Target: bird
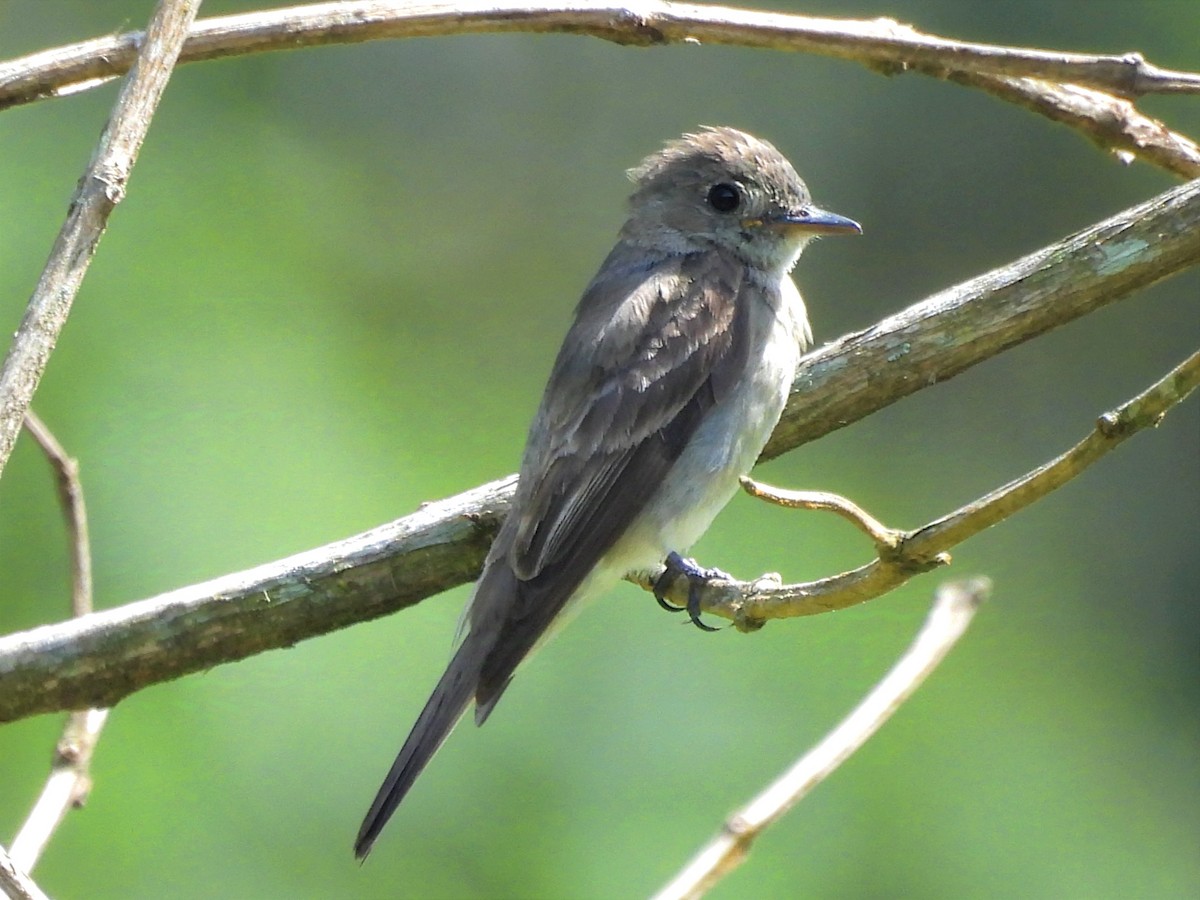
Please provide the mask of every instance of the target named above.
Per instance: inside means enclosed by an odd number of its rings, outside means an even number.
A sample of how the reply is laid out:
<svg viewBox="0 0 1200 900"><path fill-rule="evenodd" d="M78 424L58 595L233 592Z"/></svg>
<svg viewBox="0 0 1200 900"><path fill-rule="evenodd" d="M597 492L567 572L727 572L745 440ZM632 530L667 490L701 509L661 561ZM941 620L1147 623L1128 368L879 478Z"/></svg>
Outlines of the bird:
<svg viewBox="0 0 1200 900"><path fill-rule="evenodd" d="M712 573L679 556L704 533L756 460L781 415L801 355L812 339L805 305L789 274L807 243L816 236L862 233L857 222L819 208L787 159L772 144L730 127L706 127L670 141L627 173L634 184L627 217L611 251L581 296L529 431L511 507L487 556L464 617L460 642L371 804L354 843L355 856L364 860L402 799L473 701L476 725L486 722L519 666L569 612L610 589L625 574L668 562L668 573L684 574L694 587ZM698 593L689 589L688 614L700 625Z"/></svg>

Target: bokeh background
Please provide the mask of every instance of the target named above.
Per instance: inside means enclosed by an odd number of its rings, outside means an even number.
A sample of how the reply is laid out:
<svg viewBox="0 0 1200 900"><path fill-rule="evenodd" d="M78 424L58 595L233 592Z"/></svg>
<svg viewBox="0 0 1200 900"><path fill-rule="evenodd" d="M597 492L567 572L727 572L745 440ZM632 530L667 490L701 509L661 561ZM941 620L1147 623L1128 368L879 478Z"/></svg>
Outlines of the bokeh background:
<svg viewBox="0 0 1200 900"><path fill-rule="evenodd" d="M1172 178L1141 163L1125 167L1070 131L975 92L919 76L884 78L850 62L720 47L627 48L569 36L483 36L382 42L187 65L177 72L34 403L82 465L94 539L98 606L111 607L338 539L512 471L570 310L623 220L624 169L676 134L705 123L731 123L773 140L795 163L822 204L864 222L866 237L814 247L797 275L823 342L1169 188ZM420 781L364 867L349 852L362 813L446 660L465 587L398 615L135 694L117 707L95 758L92 800L62 826L35 874L58 898L641 897L662 884L733 809L825 733L888 668L921 624L940 573L856 610L770 626L757 635L699 634L626 585L579 618L526 668L485 730L463 725ZM1200 404L1194 399L1055 495L955 551L954 575L989 574L996 596L945 665L880 734L764 839L713 897L1191 897L1200 895ZM840 491L899 527L923 523L1050 458L1197 346L1200 273L1191 271L757 470L778 485ZM1161 66L1200 70L1200 3L1149 3L959 0L791 0L776 8L847 17L889 16L950 37L1084 51L1141 51ZM0 114L0 330L14 329L117 90L109 87ZM0 485L0 631L11 632L65 617L68 579L58 507L45 461L23 438ZM790 580L819 577L866 561L867 543L834 517L782 511L737 497L697 549L700 559L745 576L778 569ZM0 0L0 59L144 24L151 0ZM61 717L45 716L0 728L0 840L9 841L43 782ZM1180 130L1200 137L1200 102L1182 96L1141 103ZM205 16L259 8L259 3L209 0Z"/></svg>

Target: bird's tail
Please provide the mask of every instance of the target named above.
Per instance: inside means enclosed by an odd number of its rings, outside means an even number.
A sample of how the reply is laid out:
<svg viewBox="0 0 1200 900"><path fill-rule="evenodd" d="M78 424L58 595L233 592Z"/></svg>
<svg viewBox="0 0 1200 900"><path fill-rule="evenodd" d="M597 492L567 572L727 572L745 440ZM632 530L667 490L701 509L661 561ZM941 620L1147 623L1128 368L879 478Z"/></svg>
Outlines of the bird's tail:
<svg viewBox="0 0 1200 900"><path fill-rule="evenodd" d="M482 654L477 642L468 635L455 654L426 704L381 786L360 828L354 847L356 857L361 860L367 856L374 842L420 773L450 733L463 714L475 691Z"/></svg>

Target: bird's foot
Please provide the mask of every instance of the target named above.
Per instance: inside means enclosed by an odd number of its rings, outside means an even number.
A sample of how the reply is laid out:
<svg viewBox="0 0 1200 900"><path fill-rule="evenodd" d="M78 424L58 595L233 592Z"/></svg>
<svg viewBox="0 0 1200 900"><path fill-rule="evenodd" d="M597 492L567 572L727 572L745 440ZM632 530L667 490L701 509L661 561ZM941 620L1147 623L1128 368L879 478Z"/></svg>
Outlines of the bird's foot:
<svg viewBox="0 0 1200 900"><path fill-rule="evenodd" d="M655 582L653 592L656 600L663 609L673 612L686 611L691 622L703 631L713 632L720 629L708 625L701 620L700 599L700 591L710 580L733 580L732 576L719 569L701 567L693 559L685 559L673 550L666 558L664 571ZM688 579L689 586L686 606L680 607L670 603L664 597L665 592L679 575Z"/></svg>

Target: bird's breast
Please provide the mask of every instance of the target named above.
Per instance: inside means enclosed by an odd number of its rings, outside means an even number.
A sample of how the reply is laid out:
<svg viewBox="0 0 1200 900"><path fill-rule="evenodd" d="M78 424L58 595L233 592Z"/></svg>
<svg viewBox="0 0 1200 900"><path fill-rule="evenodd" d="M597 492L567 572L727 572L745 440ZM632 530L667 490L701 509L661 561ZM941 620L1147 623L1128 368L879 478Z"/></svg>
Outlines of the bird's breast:
<svg viewBox="0 0 1200 900"><path fill-rule="evenodd" d="M666 552L687 550L705 531L737 490L739 477L749 472L777 423L785 403L806 338L807 326L800 298L789 278L784 278L785 288L770 298L779 304L762 302L748 317L750 351L744 369L730 392L711 409L639 517L616 549L627 569L647 568L661 561Z"/></svg>

